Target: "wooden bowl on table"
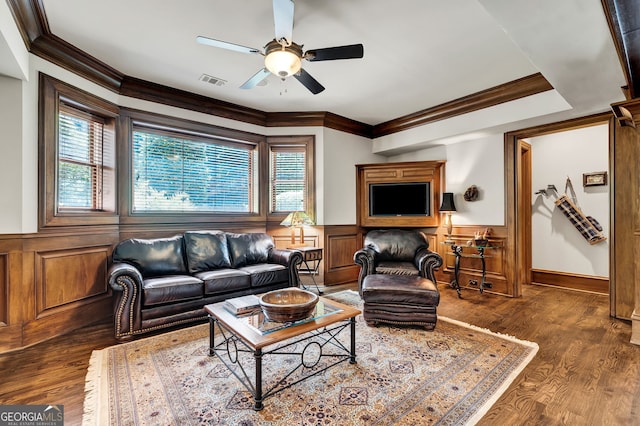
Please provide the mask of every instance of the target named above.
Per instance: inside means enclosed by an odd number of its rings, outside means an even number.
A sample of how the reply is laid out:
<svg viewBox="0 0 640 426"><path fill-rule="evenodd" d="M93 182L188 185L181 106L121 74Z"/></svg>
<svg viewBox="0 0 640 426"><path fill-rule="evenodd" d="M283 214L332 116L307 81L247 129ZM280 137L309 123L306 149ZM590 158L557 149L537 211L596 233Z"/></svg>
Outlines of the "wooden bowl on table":
<svg viewBox="0 0 640 426"><path fill-rule="evenodd" d="M270 321L281 322L291 322L301 320L307 318L313 314L316 305L319 299L318 295L311 292L297 288L288 288L273 291L266 293L260 297L260 305L263 312Z"/></svg>

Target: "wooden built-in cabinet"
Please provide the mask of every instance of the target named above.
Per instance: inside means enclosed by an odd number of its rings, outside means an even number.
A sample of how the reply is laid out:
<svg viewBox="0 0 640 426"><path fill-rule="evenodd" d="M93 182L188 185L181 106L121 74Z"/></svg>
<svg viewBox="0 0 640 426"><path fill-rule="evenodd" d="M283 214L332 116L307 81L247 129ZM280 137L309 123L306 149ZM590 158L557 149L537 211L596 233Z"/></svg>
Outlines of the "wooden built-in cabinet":
<svg viewBox="0 0 640 426"><path fill-rule="evenodd" d="M439 225L439 211L440 189L441 182L444 182L444 167L445 161L422 161L420 162L410 162L367 164L356 165L356 172L357 224L362 227L430 227ZM391 216L376 216L370 214L370 193L369 189L372 184L385 184L387 183L429 183L430 191L430 210L428 215L419 216L415 215Z"/></svg>

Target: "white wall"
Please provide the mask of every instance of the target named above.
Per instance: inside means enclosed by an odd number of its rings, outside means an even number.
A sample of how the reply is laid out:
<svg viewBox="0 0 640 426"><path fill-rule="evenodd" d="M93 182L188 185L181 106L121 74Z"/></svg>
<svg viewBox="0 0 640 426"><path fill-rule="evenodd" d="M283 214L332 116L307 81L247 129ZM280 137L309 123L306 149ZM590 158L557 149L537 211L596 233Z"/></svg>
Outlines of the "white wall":
<svg viewBox="0 0 640 426"><path fill-rule="evenodd" d="M324 195L325 202L324 211L324 225L355 224L357 219L356 210L356 164L383 163L387 161L386 157L373 154L371 140L366 138L330 129L325 129L323 159L321 168L324 174L323 183L317 182L318 187Z"/></svg>
<svg viewBox="0 0 640 426"><path fill-rule="evenodd" d="M446 145L442 145L406 154L390 157L388 161L413 161L446 160L446 181L442 192L453 192L457 212L451 216L454 225L472 225L501 226L505 224L504 213L505 209L504 200L504 144L502 134L468 141ZM466 202L463 198L464 191L473 184L479 188L480 193L479 200L472 202Z"/></svg>
<svg viewBox="0 0 640 426"><path fill-rule="evenodd" d="M4 183L0 187L0 233L6 233L22 228L22 218L21 214L23 199L22 182L15 178L23 175L22 130L22 81L14 78L0 76L0 127L1 131L0 144L0 181Z"/></svg>
<svg viewBox="0 0 640 426"><path fill-rule="evenodd" d="M532 184L533 192L552 184L556 186L560 194L564 193L565 183L567 176L571 178L581 210L587 215L594 216L602 226L605 236L609 236L609 186L582 187L583 173L608 171L608 125L604 124L580 129L546 135L530 139L532 156ZM609 240L591 246L566 218L554 204L555 198L542 195L534 195L532 202L532 267L537 269L603 277L609 277Z"/></svg>

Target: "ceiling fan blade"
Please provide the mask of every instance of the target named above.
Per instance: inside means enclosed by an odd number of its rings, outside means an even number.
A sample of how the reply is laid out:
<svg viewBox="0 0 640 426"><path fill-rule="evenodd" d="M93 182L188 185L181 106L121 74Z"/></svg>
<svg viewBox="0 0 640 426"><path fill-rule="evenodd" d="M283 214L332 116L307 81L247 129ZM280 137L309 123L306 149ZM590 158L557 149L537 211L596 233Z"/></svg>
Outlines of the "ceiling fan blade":
<svg viewBox="0 0 640 426"><path fill-rule="evenodd" d="M267 77L267 76L271 74L269 70L267 68L263 68L255 74L241 86L239 87L242 89L250 89L254 87Z"/></svg>
<svg viewBox="0 0 640 426"><path fill-rule="evenodd" d="M351 45L327 48L310 50L306 51L304 57L310 61L321 61L330 60L349 59L362 58L364 54L364 48L362 44Z"/></svg>
<svg viewBox="0 0 640 426"><path fill-rule="evenodd" d="M275 40L279 41L284 38L289 45L293 40L292 36L294 15L294 4L293 0L273 0L273 9L275 29Z"/></svg>
<svg viewBox="0 0 640 426"><path fill-rule="evenodd" d="M319 82L303 69L300 69L299 73L293 75L295 78L311 92L315 95L325 90L325 89Z"/></svg>
<svg viewBox="0 0 640 426"><path fill-rule="evenodd" d="M200 36L195 39L198 43L220 48L239 52L243 53L258 54L262 54L261 50L232 43L227 42Z"/></svg>

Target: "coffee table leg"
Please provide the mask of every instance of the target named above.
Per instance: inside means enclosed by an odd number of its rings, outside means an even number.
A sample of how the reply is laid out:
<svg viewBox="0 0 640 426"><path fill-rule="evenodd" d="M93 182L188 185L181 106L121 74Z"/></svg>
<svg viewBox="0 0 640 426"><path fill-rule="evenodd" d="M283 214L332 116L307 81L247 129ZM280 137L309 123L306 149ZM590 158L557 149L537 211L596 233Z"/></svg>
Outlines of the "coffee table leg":
<svg viewBox="0 0 640 426"><path fill-rule="evenodd" d="M254 409L255 411L259 411L263 409L262 386L262 350L257 348L254 352L255 364L255 393L254 398L255 402Z"/></svg>
<svg viewBox="0 0 640 426"><path fill-rule="evenodd" d="M350 338L351 342L350 355L349 363L351 364L355 364L357 363L356 358L356 326L355 317L351 317L349 320L350 324Z"/></svg>
<svg viewBox="0 0 640 426"><path fill-rule="evenodd" d="M209 356L213 356L214 354L214 350L215 346L214 339L215 323L216 319L212 316L210 314L209 319L209 329L210 333L209 340Z"/></svg>

